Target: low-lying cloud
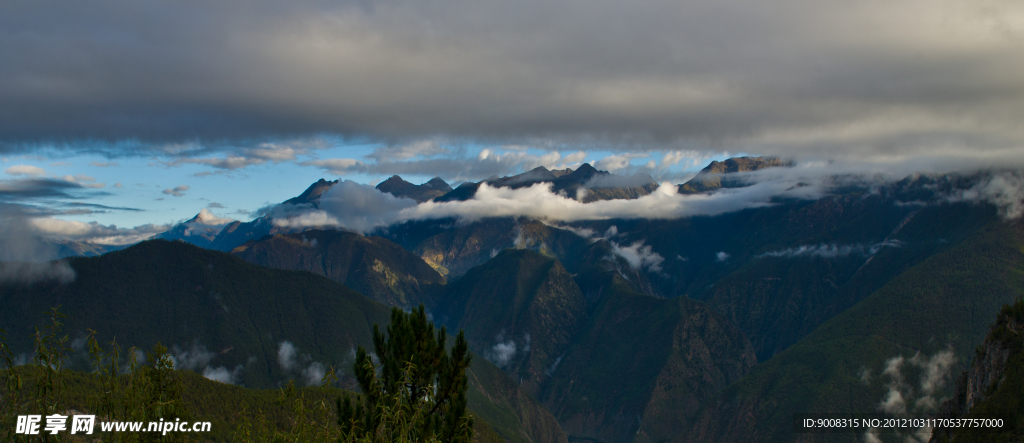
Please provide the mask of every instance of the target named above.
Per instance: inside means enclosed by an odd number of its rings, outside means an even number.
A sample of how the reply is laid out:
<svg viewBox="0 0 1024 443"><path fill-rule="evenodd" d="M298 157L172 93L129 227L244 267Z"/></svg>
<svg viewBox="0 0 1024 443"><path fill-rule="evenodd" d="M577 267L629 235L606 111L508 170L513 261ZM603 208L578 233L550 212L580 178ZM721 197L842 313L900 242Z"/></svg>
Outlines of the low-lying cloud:
<svg viewBox="0 0 1024 443"><path fill-rule="evenodd" d="M878 410L889 414L918 413L933 413L937 411L941 399L936 397L939 390L943 388L951 377L951 370L956 361L952 347L925 357L919 352L910 358L898 356L886 360L881 376L887 388L887 392L878 404ZM931 427L924 427L918 429L907 437L907 441L927 442L931 434ZM877 433L869 431L864 437L869 441L878 441ZM908 381L906 372L918 375L918 383ZM869 382L870 376L866 368L862 368L862 381Z"/></svg>
<svg viewBox="0 0 1024 443"><path fill-rule="evenodd" d="M454 218L466 223L490 217L513 217L520 216L554 222L613 219L667 219L700 215L715 215L755 207L771 205L774 198L814 199L823 195L823 190L816 186L801 185L798 180L787 178L763 181L744 188L724 189L712 194L680 195L675 185L664 183L653 193L634 199L602 200L585 204L570 197L554 194L551 183L541 183L516 189L495 187L482 183L472 198L464 201L439 202L429 201L418 204L413 200L397 198L368 186L349 181L340 182L322 195L319 209L308 206L280 205L270 212L276 226L295 228L318 226L335 226L363 233L403 221Z"/></svg>
<svg viewBox="0 0 1024 443"><path fill-rule="evenodd" d="M902 247L903 242L896 240L887 240L882 242L873 244L844 244L846 245L835 244L802 245L781 250L766 252L757 257L795 258L800 257L835 258L846 257L851 255L870 256L875 254L884 247Z"/></svg>
<svg viewBox="0 0 1024 443"><path fill-rule="evenodd" d="M213 366L208 366L203 370L202 374L205 378L227 384L237 384L243 367L242 365L237 365L232 371L223 366L211 367Z"/></svg>
<svg viewBox="0 0 1024 443"><path fill-rule="evenodd" d="M371 186L361 184L346 179L333 186L321 195L319 203L320 209L316 210L309 206L279 205L268 214L273 218L275 226L290 228L317 226L337 226L363 233L398 222L402 219L401 211L417 206L413 199L395 197L389 193L382 192Z"/></svg>
<svg viewBox="0 0 1024 443"><path fill-rule="evenodd" d="M41 263L25 262L0 262L0 284L12 283L29 284L38 282L53 281L61 283L70 283L75 279L76 275L75 271L63 260Z"/></svg>
<svg viewBox="0 0 1024 443"><path fill-rule="evenodd" d="M28 221L32 228L40 235L57 239L79 240L101 245L124 245L133 244L150 238L169 229L170 225L159 225L149 224L137 226L133 228L119 228L115 225L103 225L96 222L85 222L52 218L35 218Z"/></svg>
<svg viewBox="0 0 1024 443"><path fill-rule="evenodd" d="M883 401L879 403L879 408L882 412L893 413L904 413L909 411L920 412L934 412L938 406L938 400L934 397L938 390L944 387L951 375L950 371L956 360L953 350L949 348L938 352L930 357L923 356L919 353L908 359L902 356L893 357L887 361L881 376L888 379L886 383L889 389ZM919 390L915 390L915 386L907 382L903 374L903 369L907 366L917 368L920 373L917 386Z"/></svg>
<svg viewBox="0 0 1024 443"><path fill-rule="evenodd" d="M291 341L280 341L277 355L278 363L285 373L299 376L305 382L307 386L315 386L320 385L326 373L326 367L323 363L316 361L308 354L304 355L300 354L298 349Z"/></svg>
<svg viewBox="0 0 1024 443"><path fill-rule="evenodd" d="M525 333L519 345L514 338L504 339L505 335L504 330L495 336L496 344L491 347L485 354L486 358L500 368L504 368L516 357L517 353L522 352L528 353L531 349L531 337L529 333Z"/></svg>
<svg viewBox="0 0 1024 443"><path fill-rule="evenodd" d="M961 201L978 202L984 201L994 204L999 208L1001 216L1005 219L1016 219L1024 215L1024 173L1017 171L1008 172L1004 171L991 174L987 174L976 184L968 189L955 191L946 198L950 201L955 202Z"/></svg>
<svg viewBox="0 0 1024 443"><path fill-rule="evenodd" d="M279 348L277 354L279 364L285 371L292 370L297 365L296 360L297 351L294 345L289 341L283 341L279 344Z"/></svg>
<svg viewBox="0 0 1024 443"><path fill-rule="evenodd" d="M622 258L634 269L638 270L643 269L656 273L662 271L661 264L665 259L660 254L653 252L651 246L645 245L643 240L639 240L628 246L622 246L615 242L610 242L613 253Z"/></svg>

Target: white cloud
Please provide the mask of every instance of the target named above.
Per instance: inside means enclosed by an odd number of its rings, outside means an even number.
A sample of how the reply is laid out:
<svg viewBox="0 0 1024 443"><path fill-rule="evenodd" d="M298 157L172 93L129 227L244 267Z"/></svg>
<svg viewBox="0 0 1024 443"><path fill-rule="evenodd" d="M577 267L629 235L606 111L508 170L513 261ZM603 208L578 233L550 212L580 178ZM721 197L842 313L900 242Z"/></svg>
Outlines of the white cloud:
<svg viewBox="0 0 1024 443"><path fill-rule="evenodd" d="M611 242L613 253L625 259L633 269L646 269L652 272L662 272L661 263L665 260L662 256L652 250L651 246L645 245L643 240L637 240L629 246L621 246L615 242Z"/></svg>
<svg viewBox="0 0 1024 443"><path fill-rule="evenodd" d="M297 355L297 351L294 345L289 341L283 341L279 343L279 348L277 353L279 365L286 371L293 369L297 364L296 359Z"/></svg>
<svg viewBox="0 0 1024 443"><path fill-rule="evenodd" d="M340 226L358 232L367 232L376 228L387 226L399 220L401 211L416 206L416 202L410 199L397 197L380 191L371 186L360 184L347 179L336 184L321 195L319 203L320 210L316 211L309 208L280 205L270 212L276 226L287 227L326 226Z"/></svg>
<svg viewBox="0 0 1024 443"><path fill-rule="evenodd" d="M39 263L25 262L0 262L0 284L9 283L16 283L29 284L42 281L55 281L63 283L69 283L75 279L76 275L74 271L64 260L58 261L46 262Z"/></svg>
<svg viewBox="0 0 1024 443"><path fill-rule="evenodd" d="M307 368L303 369L302 374L307 386L320 386L326 373L326 368L322 363L314 361Z"/></svg>
<svg viewBox="0 0 1024 443"><path fill-rule="evenodd" d="M96 179L94 177L88 176L81 174L76 175L65 175L58 178L65 181L78 184L84 187L91 188L101 188L105 187L105 183L95 183Z"/></svg>
<svg viewBox="0 0 1024 443"><path fill-rule="evenodd" d="M169 229L169 225L154 225L150 224L137 226L133 228L119 228L115 225L102 225L95 221L91 222L71 221L52 218L37 218L28 220L28 224L40 235L53 238L79 240L102 245L125 245L140 242Z"/></svg>
<svg viewBox="0 0 1024 443"><path fill-rule="evenodd" d="M235 367L235 369L230 371L223 366L213 367L209 366L205 367L202 374L205 378L227 384L236 384L243 366L239 365Z"/></svg>
<svg viewBox="0 0 1024 443"><path fill-rule="evenodd" d="M771 205L771 198L780 197L814 199L824 193L819 186L797 186L799 177L784 176L763 181L744 188L724 189L712 194L678 195L676 185L663 184L650 194L636 199L607 200L585 203L551 192L551 183L541 183L517 189L493 187L485 183L481 184L474 196L466 201L437 202L429 201L417 205L414 201L395 197L368 186L345 180L329 189L321 198L319 210L309 206L278 205L271 213L276 226L291 228L314 226L338 226L358 232L368 232L375 228L411 220L439 219L453 217L467 223L489 217L522 216L550 222L563 222L625 218L669 219L699 215L714 215L754 207Z"/></svg>
<svg viewBox="0 0 1024 443"><path fill-rule="evenodd" d="M339 158L304 161L299 165L318 167L333 175L342 176L359 173L382 175L402 174L440 176L450 180L478 180L494 176L504 176L517 174L541 166L551 169L577 168L586 155L585 151L577 151L563 158L557 150L537 155L507 147L503 149L482 149L474 157L460 150L453 150L437 146L434 142L424 142L409 146L387 147L378 149L365 157L371 160L366 162L350 158Z"/></svg>
<svg viewBox="0 0 1024 443"><path fill-rule="evenodd" d="M186 185L180 185L173 188L163 189L162 193L166 195L172 195L176 197L180 197L184 196L187 191L188 191L190 187Z"/></svg>
<svg viewBox="0 0 1024 443"><path fill-rule="evenodd" d="M632 159L646 157L648 154L626 153L621 154L616 154L605 157L595 162L593 166L598 169L614 173L621 170L628 168Z"/></svg>
<svg viewBox="0 0 1024 443"><path fill-rule="evenodd" d="M730 254L727 253L723 251L720 251L715 254L716 261L720 262L724 262L730 258Z"/></svg>
<svg viewBox="0 0 1024 443"><path fill-rule="evenodd" d="M516 343L511 339L506 342L499 342L492 347L490 355L491 359L498 367L503 368L513 359L517 351Z"/></svg>
<svg viewBox="0 0 1024 443"><path fill-rule="evenodd" d="M11 175L22 175L37 176L41 176L45 175L45 170L41 168L35 166L27 165L16 165L6 168L4 173Z"/></svg>
<svg viewBox="0 0 1024 443"><path fill-rule="evenodd" d="M772 251L762 254L758 257L779 257L784 258L807 257L832 258L845 257L851 255L871 256L875 254L884 247L902 247L904 243L897 240L888 240L880 243L872 244L847 244L843 245L835 244L803 245L782 250Z"/></svg>
<svg viewBox="0 0 1024 443"><path fill-rule="evenodd" d="M956 361L952 348L948 348L929 357L925 357L918 353L909 359L902 356L893 357L886 361L882 376L889 379L886 385L888 389L884 397L878 406L881 411L889 413L906 413L911 407L918 412L936 412L940 402L935 396L936 392L945 386L951 375L951 370ZM916 393L904 380L902 369L906 365L911 365L920 369L920 392Z"/></svg>
<svg viewBox="0 0 1024 443"><path fill-rule="evenodd" d="M581 150L569 154L565 156L562 160L565 164L575 164L583 162L585 160L587 153Z"/></svg>
<svg viewBox="0 0 1024 443"><path fill-rule="evenodd" d="M1024 215L1024 175L1020 172L999 172L984 177L979 183L966 190L957 190L947 198L951 201L987 201L999 207L1001 215L1006 219L1016 219Z"/></svg>
<svg viewBox="0 0 1024 443"><path fill-rule="evenodd" d="M193 370L202 367L206 367L215 355L214 353L207 351L206 347L195 342L189 350L183 350L176 345L172 347L171 356L173 362L176 369Z"/></svg>

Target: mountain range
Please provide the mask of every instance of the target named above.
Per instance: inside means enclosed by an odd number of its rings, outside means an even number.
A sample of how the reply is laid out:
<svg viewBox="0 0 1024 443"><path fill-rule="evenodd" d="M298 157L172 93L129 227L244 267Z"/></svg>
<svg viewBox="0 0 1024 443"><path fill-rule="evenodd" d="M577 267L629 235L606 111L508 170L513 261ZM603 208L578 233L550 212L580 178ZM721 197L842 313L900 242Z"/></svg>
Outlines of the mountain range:
<svg viewBox="0 0 1024 443"><path fill-rule="evenodd" d="M296 210L317 209L341 182L322 180L253 221L225 224L214 236L211 219L197 216L162 235L206 248L155 240L95 258L70 259L75 281L7 284L1 302L29 314L63 303L73 329L110 325L110 333L143 345L160 340L178 347L183 366L255 388L316 374L316 364L350 364L352 346L367 343L369 324L385 322L386 305L411 308L423 303L437 324L463 331L477 359L470 405L505 439L523 441L653 442L716 441L859 441L893 435L794 433L792 418L797 413L862 413L897 412L967 414L970 388L954 377L1006 352L991 344L983 355L975 353L1002 307L1024 295L1024 226L1001 206L966 196L990 182L994 171L969 175L917 175L885 182L834 177L822 193L800 198L777 197L738 209L681 217L542 219L520 216L409 218L357 233L332 224L284 224ZM537 168L520 175L463 183L454 189L438 178L416 186L395 175L370 190L400 208L470 203L484 186L522 190L539 185L566 199L586 204L656 198L662 192L650 177L620 177L583 164L574 171ZM743 157L712 163L672 192L697 201L755 190L764 174L786 175L792 165L780 159ZM9 313L0 317L7 330L31 330L34 317Z"/></svg>

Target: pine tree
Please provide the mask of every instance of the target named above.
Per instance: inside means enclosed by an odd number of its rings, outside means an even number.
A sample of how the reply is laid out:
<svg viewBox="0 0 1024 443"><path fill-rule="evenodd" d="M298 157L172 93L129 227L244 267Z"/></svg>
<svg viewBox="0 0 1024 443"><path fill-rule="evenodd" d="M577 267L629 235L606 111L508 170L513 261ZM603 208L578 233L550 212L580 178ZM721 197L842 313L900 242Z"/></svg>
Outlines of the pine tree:
<svg viewBox="0 0 1024 443"><path fill-rule="evenodd" d="M337 401L338 421L344 441L434 441L450 443L471 441L473 419L468 415L466 406L467 372L471 360L464 334L460 331L449 354L445 350L448 337L444 327L435 333L434 323L427 320L424 306L420 305L417 310L407 314L394 307L386 336L374 325L374 355L368 354L364 348L358 347L354 371L364 395L354 402L347 396Z"/></svg>

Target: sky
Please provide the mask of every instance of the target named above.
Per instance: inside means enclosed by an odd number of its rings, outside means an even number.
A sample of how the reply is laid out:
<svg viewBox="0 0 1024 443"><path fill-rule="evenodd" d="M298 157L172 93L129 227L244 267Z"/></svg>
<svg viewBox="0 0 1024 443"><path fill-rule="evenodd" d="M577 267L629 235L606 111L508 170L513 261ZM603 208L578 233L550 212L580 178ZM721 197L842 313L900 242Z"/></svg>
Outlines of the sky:
<svg viewBox="0 0 1024 443"><path fill-rule="evenodd" d="M450 183L514 174L536 167L576 167L584 161L618 174L649 174L659 182L680 183L709 162L733 155L771 155L803 164L834 164L839 171L896 176L1024 165L1024 2L999 0L697 1L532 1L459 0L140 2L101 0L87 3L9 2L0 5L0 220L51 233L74 233L87 240L125 234L147 236L207 208L219 216L249 220L258 210L296 195L320 177L373 185L395 173L417 184L437 175Z"/></svg>

